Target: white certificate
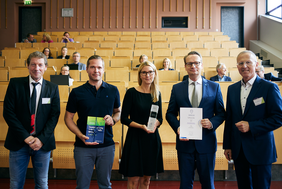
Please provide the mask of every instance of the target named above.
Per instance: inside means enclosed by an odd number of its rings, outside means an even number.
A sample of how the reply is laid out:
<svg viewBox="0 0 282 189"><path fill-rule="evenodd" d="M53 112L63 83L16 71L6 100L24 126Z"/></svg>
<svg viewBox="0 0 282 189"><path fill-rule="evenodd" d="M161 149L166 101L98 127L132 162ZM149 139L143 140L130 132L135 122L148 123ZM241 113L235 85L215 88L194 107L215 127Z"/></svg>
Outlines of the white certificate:
<svg viewBox="0 0 282 189"><path fill-rule="evenodd" d="M202 116L202 108L180 108L180 139L187 139L202 140L202 129L201 120L203 119Z"/></svg>

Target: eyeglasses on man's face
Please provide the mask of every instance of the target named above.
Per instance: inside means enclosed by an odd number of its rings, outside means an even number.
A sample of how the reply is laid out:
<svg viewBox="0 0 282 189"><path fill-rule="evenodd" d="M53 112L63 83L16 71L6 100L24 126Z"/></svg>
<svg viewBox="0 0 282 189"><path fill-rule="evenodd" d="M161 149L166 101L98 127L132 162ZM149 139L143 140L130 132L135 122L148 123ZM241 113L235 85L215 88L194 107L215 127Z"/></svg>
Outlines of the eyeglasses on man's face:
<svg viewBox="0 0 282 189"><path fill-rule="evenodd" d="M243 67L244 65L249 66L253 65L253 62L251 61L248 61L244 62L240 62L236 64L240 67Z"/></svg>
<svg viewBox="0 0 282 189"><path fill-rule="evenodd" d="M192 67L194 64L195 67L199 67L201 63L202 62L187 62L185 65L189 67Z"/></svg>
<svg viewBox="0 0 282 189"><path fill-rule="evenodd" d="M150 71L146 72L147 71L143 71L139 73L143 76L147 76L149 73L150 76L154 74L155 72L154 71Z"/></svg>

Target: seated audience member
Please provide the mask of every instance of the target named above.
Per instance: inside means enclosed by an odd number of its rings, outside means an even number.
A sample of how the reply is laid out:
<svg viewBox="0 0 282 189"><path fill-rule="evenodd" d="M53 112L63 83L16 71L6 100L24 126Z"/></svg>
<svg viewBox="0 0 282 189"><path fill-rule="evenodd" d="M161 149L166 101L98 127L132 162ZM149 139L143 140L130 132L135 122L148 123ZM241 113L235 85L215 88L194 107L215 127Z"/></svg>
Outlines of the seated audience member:
<svg viewBox="0 0 282 189"><path fill-rule="evenodd" d="M44 54L47 58L48 59L53 59L51 51L48 47L45 47L42 52L43 54L44 52Z"/></svg>
<svg viewBox="0 0 282 189"><path fill-rule="evenodd" d="M70 34L67 32L65 32L61 40L61 42L66 43L70 42L74 42L74 41L71 37L70 39Z"/></svg>
<svg viewBox="0 0 282 189"><path fill-rule="evenodd" d="M52 43L53 41L48 33L44 33L43 36L43 40L40 42L45 43Z"/></svg>
<svg viewBox="0 0 282 189"><path fill-rule="evenodd" d="M227 69L226 68L225 64L221 63L219 63L216 67L216 69L217 73L219 74L210 78L211 81L232 81L230 77L226 76Z"/></svg>
<svg viewBox="0 0 282 189"><path fill-rule="evenodd" d="M163 68L159 69L160 70L168 71L169 70L175 70L169 67L171 67L171 62L169 58L165 58L163 61Z"/></svg>
<svg viewBox="0 0 282 189"><path fill-rule="evenodd" d="M86 65L78 61L80 61L80 53L76 52L74 52L73 55L73 61L75 61L71 64L78 64L78 70L86 70Z"/></svg>
<svg viewBox="0 0 282 189"><path fill-rule="evenodd" d="M139 61L140 64L136 65L136 67L139 67L141 63L142 63L148 60L148 57L144 54L142 54L141 56L140 54Z"/></svg>
<svg viewBox="0 0 282 189"><path fill-rule="evenodd" d="M70 57L71 56L67 55L67 51L68 51L67 47L62 47L61 50L61 55L56 58L59 59L69 59Z"/></svg>
<svg viewBox="0 0 282 189"><path fill-rule="evenodd" d="M260 65L261 66L257 66L256 69L256 74L261 78L266 80L275 81L282 81L282 79L280 78L275 77L271 72L266 74L264 74L264 67Z"/></svg>
<svg viewBox="0 0 282 189"><path fill-rule="evenodd" d="M27 38L23 39L23 42L26 43L36 43L37 42L36 38L35 40L33 34L28 33L27 36Z"/></svg>
<svg viewBox="0 0 282 189"><path fill-rule="evenodd" d="M72 86L73 84L74 78L73 80L69 74L69 66L65 65L61 67L60 75L68 75L69 77L69 86Z"/></svg>

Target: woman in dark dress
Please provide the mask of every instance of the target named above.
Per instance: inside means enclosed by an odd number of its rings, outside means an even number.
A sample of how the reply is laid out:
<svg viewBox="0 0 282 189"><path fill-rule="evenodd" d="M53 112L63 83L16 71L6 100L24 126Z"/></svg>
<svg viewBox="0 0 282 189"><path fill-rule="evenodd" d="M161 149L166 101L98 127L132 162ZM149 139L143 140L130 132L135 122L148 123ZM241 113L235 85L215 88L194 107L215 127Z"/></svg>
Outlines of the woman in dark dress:
<svg viewBox="0 0 282 189"><path fill-rule="evenodd" d="M67 55L68 50L67 47L66 48L65 46L61 48L61 55L56 58L59 59L69 59L70 57L71 56Z"/></svg>
<svg viewBox="0 0 282 189"><path fill-rule="evenodd" d="M122 124L128 125L128 130L122 155L119 172L128 178L127 189L136 189L139 185L139 189L148 188L149 186L151 176L153 176L157 173L163 172L162 145L158 130L158 128L162 123L162 110L161 95L158 86L158 74L155 65L147 61L140 65L138 72L138 82L139 86L128 89L125 95L122 108L121 119ZM149 130L147 127L148 120L151 110L153 104L158 106L157 118L153 130Z"/></svg>

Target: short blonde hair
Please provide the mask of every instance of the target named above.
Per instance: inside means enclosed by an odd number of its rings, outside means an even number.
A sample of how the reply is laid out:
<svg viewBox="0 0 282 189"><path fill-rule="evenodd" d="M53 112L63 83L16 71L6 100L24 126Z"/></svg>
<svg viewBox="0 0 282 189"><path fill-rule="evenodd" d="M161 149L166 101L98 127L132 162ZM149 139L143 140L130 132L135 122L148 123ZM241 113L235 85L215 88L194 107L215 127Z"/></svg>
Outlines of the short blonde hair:
<svg viewBox="0 0 282 189"><path fill-rule="evenodd" d="M44 36L48 39L46 40L48 41L52 40L51 37L48 33L44 33L43 36Z"/></svg>
<svg viewBox="0 0 282 189"><path fill-rule="evenodd" d="M148 61L146 61L140 65L138 69L138 83L140 87L142 83L142 81L140 77L141 72L144 67L147 66L149 66L154 69L152 70L155 72L155 76L153 81L150 87L151 91L151 93L152 101L155 102L159 101L159 95L160 91L159 93L158 80L158 73L156 68L154 64Z"/></svg>
<svg viewBox="0 0 282 189"><path fill-rule="evenodd" d="M139 61L139 62L142 63L142 62L140 62L141 59L141 58L146 57L147 57L148 60L148 56L144 54L142 54L141 56L140 54Z"/></svg>

